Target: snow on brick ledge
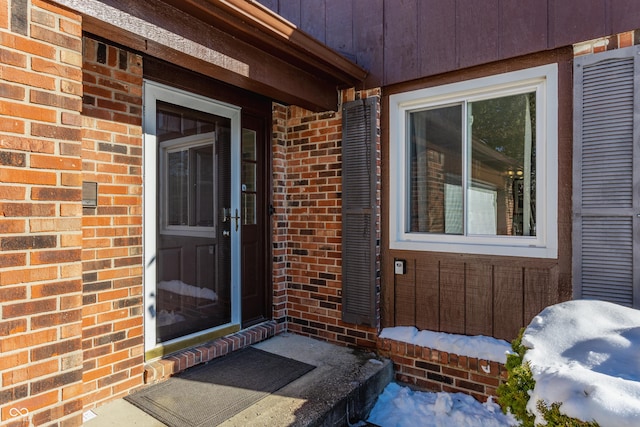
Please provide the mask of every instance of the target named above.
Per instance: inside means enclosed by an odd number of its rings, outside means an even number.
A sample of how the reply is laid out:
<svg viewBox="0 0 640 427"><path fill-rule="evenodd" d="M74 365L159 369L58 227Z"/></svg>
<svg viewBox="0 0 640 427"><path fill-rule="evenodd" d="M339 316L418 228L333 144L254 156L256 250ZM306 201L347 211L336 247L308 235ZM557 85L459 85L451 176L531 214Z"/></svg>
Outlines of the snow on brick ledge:
<svg viewBox="0 0 640 427"><path fill-rule="evenodd" d="M504 341L482 336L473 337L424 331L419 331L413 327L384 328L378 339L378 349L380 354L393 360L397 380L430 391L462 392L471 395L481 401L486 401L489 396L495 396L498 385L508 377L504 362L506 358L505 352L510 351L510 345Z"/></svg>

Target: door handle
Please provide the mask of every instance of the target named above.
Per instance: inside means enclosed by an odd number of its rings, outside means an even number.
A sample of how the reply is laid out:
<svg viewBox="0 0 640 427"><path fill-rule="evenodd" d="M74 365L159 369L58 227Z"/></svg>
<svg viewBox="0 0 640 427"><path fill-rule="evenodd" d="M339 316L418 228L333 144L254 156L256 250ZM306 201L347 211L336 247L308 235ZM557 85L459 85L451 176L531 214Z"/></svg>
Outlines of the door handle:
<svg viewBox="0 0 640 427"><path fill-rule="evenodd" d="M229 218L235 220L235 226L237 232L239 228L239 223L240 217L238 211L237 207L235 210L235 216Z"/></svg>

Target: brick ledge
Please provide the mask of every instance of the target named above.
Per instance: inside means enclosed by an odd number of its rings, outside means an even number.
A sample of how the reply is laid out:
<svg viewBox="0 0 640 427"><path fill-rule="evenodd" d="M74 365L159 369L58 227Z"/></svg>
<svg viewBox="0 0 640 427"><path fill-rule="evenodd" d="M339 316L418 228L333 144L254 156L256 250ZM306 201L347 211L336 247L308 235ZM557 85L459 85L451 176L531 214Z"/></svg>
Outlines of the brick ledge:
<svg viewBox="0 0 640 427"><path fill-rule="evenodd" d="M472 396L481 401L486 401L490 396L495 397L498 385L507 379L508 373L504 365L497 362L474 358L384 338L378 338L377 343L378 353L382 356L390 358L394 364L395 377L397 381L422 389L437 392L461 392Z"/></svg>

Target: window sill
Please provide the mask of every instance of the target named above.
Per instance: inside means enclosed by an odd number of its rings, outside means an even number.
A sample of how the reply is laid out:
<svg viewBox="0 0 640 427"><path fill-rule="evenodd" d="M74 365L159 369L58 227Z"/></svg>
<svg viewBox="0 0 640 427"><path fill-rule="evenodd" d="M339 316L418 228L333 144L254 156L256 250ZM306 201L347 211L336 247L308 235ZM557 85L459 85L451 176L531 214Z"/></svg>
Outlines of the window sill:
<svg viewBox="0 0 640 427"><path fill-rule="evenodd" d="M509 256L514 257L539 258L553 259L557 258L557 245L540 246L530 245L501 245L493 244L471 243L431 242L420 241L398 240L391 240L389 248L393 250L400 250L426 252L437 252L479 255Z"/></svg>

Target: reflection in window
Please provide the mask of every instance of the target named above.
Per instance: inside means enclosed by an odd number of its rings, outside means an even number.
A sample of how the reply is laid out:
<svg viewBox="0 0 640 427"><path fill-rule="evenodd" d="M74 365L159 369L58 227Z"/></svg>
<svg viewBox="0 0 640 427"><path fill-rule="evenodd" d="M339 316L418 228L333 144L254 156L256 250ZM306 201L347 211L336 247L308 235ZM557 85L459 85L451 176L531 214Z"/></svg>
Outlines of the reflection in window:
<svg viewBox="0 0 640 427"><path fill-rule="evenodd" d="M257 188L257 159L256 155L257 145L257 139L255 131L248 129L242 129L242 174L241 178L242 182L242 216L244 225L251 225L257 223L257 196L256 192Z"/></svg>
<svg viewBox="0 0 640 427"><path fill-rule="evenodd" d="M465 235L536 236L535 111L535 93L520 94L475 101L463 101L459 103L408 112L409 152L409 182L407 232Z"/></svg>
<svg viewBox="0 0 640 427"><path fill-rule="evenodd" d="M211 136L201 145L193 146L189 145L165 149L165 174L167 183L165 192L167 216L166 226L207 227L214 227L214 158L213 137Z"/></svg>

